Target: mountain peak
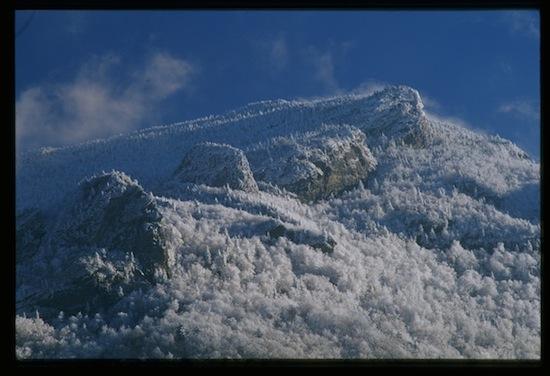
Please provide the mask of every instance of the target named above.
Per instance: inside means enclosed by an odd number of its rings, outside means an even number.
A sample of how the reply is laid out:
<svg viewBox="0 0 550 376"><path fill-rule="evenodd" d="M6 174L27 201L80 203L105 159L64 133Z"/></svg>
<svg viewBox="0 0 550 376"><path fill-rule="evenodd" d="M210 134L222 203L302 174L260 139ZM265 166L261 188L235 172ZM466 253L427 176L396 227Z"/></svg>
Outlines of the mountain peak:
<svg viewBox="0 0 550 376"><path fill-rule="evenodd" d="M424 107L420 93L415 89L411 87L404 85L392 85L385 88L373 94L373 98L375 98L387 103L387 102L408 104L417 109L421 111Z"/></svg>
<svg viewBox="0 0 550 376"><path fill-rule="evenodd" d="M147 130L64 149L48 150L20 160L17 169L17 262L16 269L17 348L24 357L241 357L453 357L540 357L540 168L510 142L427 117L418 90L401 85L388 87L375 93L309 100L259 102L233 112ZM42 318L30 319L25 315L38 311Z"/></svg>
<svg viewBox="0 0 550 376"><path fill-rule="evenodd" d="M247 158L243 151L239 149L226 144L221 144L209 142L197 143L192 147L185 157L175 173L175 177L177 181L201 184L217 187L227 186L233 189L240 189L249 192L254 192L258 191L257 185L249 166Z"/></svg>

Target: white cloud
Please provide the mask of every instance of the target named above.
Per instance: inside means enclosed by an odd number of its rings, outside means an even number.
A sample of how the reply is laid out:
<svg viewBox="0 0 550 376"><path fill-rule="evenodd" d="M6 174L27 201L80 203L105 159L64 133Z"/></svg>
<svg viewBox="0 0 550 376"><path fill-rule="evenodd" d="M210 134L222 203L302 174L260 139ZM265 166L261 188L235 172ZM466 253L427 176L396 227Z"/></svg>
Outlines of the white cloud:
<svg viewBox="0 0 550 376"><path fill-rule="evenodd" d="M143 72L138 72L137 76L142 75L142 80L137 80L138 90L140 85L143 90L151 95L162 99L174 93L187 85L193 71L191 64L183 60L177 59L166 53L159 53L154 56Z"/></svg>
<svg viewBox="0 0 550 376"><path fill-rule="evenodd" d="M496 111L503 113L509 113L530 120L536 121L540 120L540 110L539 105L532 101L524 100L518 100L502 104Z"/></svg>
<svg viewBox="0 0 550 376"><path fill-rule="evenodd" d="M251 39L252 46L257 52L263 69L268 70L270 74L278 74L288 68L291 63L301 65L309 68L310 73L307 78L315 81L319 83L324 87L325 91L324 95L332 95L345 93L336 77L336 70L337 62L341 62L350 49L354 47L354 43L351 41L336 42L330 39L325 46L321 47L311 45L305 46L295 46L292 49L287 37L282 33L275 37L271 37L260 40L256 39Z"/></svg>
<svg viewBox="0 0 550 376"><path fill-rule="evenodd" d="M334 74L334 68L333 57L330 52L326 52L319 56L316 65L316 78L320 81L331 91L339 91L339 86Z"/></svg>
<svg viewBox="0 0 550 376"><path fill-rule="evenodd" d="M280 35L273 37L272 36L260 39L252 38L250 39L250 43L258 58L257 62L261 63L261 67L271 75L275 75L285 70L289 65L291 57L291 51L287 39L284 34L280 34Z"/></svg>
<svg viewBox="0 0 550 376"><path fill-rule="evenodd" d="M425 109L440 110L443 106L435 99L431 97L421 93L422 102L424 105Z"/></svg>
<svg viewBox="0 0 550 376"><path fill-rule="evenodd" d="M149 118L152 111L162 100L187 87L195 69L190 63L165 53L157 53L149 58L145 64L132 72L121 65L121 60L118 56L110 54L94 58L82 67L72 82L39 85L23 91L16 103L16 133L18 146L33 147L48 145L60 145L79 142L134 130L142 125Z"/></svg>
<svg viewBox="0 0 550 376"><path fill-rule="evenodd" d="M289 59L289 52L286 40L284 37L280 36L271 43L270 50L270 55L269 53L271 63L274 68L279 71L283 69L288 65Z"/></svg>
<svg viewBox="0 0 550 376"><path fill-rule="evenodd" d="M499 67L502 72L506 74L511 74L513 71L512 65L509 63L504 61L499 63Z"/></svg>
<svg viewBox="0 0 550 376"><path fill-rule="evenodd" d="M476 127L464 120L464 119L452 116L448 116L435 113L425 108L424 111L429 118L441 122L454 124L465 128L470 129L483 134L487 134L487 131L484 129Z"/></svg>
<svg viewBox="0 0 550 376"><path fill-rule="evenodd" d="M533 12L521 11L510 11L505 13L503 20L508 24L512 33L526 36L538 39L540 36L540 26L538 18Z"/></svg>
<svg viewBox="0 0 550 376"><path fill-rule="evenodd" d="M351 91L351 94L367 95L367 96L382 90L388 86L390 86L390 84L386 82L375 80L367 80Z"/></svg>
<svg viewBox="0 0 550 376"><path fill-rule="evenodd" d="M313 67L313 74L312 78L322 84L330 95L338 94L342 94L346 91L341 86L336 77L336 72L337 63L341 63L345 58L346 54L354 47L354 43L351 41L336 42L330 39L326 47L322 49L314 46L310 46L304 49L304 54L302 55L306 63Z"/></svg>
<svg viewBox="0 0 550 376"><path fill-rule="evenodd" d="M76 36L80 35L85 32L89 22L87 16L88 12L84 11L66 11L64 14L66 15L66 19L64 25L67 32L72 35Z"/></svg>
<svg viewBox="0 0 550 376"><path fill-rule="evenodd" d="M329 93L334 94L339 94L341 91L339 84L335 76L334 54L329 48L325 51L321 51L311 45L306 51L306 58L313 67L313 78L322 84Z"/></svg>

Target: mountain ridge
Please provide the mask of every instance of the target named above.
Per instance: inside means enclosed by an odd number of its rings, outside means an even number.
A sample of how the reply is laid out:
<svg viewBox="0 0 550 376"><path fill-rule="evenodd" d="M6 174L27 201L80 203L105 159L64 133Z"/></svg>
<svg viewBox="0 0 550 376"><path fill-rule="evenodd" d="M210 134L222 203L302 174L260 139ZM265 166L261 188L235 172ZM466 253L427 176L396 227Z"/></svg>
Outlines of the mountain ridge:
<svg viewBox="0 0 550 376"><path fill-rule="evenodd" d="M103 140L98 140L71 147L35 152L19 158L16 177L17 189L17 206L23 208L30 204L58 201L66 191L66 184L57 184L61 181L69 180L72 186L82 179L102 170L120 169L129 173L148 188L150 181L167 178L189 148L195 143L206 141L228 143L236 147L245 149L249 145L277 136L285 136L293 132L301 132L318 128L323 123L330 124L331 118L337 118L337 124L348 124L360 128L368 128L368 120L374 116L368 115L379 105L391 108L400 105L394 98L405 92L406 103L415 110L412 114L399 108L391 113L399 120L393 123L405 123L419 119L423 127L428 116L421 110L423 106L418 91L404 86L397 86L369 95L359 95L307 101L274 101L286 105L265 115L260 109L252 115L243 115L243 111L231 111L225 116L216 116L212 125L210 117L162 127L155 127ZM30 188L36 180L41 180L41 189L49 192L42 192L39 198ZM307 113L299 112L289 117L284 112L293 111L295 106ZM60 172L55 168L64 163L68 164L72 167ZM368 145L377 144L379 137L369 137ZM460 137L470 136L471 131L462 129ZM391 128L385 127L387 137L392 138ZM250 120L259 117L261 121L250 124ZM272 101L260 102L270 108ZM165 155L160 155L158 148L164 151ZM216 132L212 132L211 127L218 128ZM81 173L77 170L81 167L85 168ZM282 111L284 116L275 116ZM393 96L393 101L386 101ZM68 161L62 162L65 157Z"/></svg>
<svg viewBox="0 0 550 376"><path fill-rule="evenodd" d="M228 113L71 147L27 154L17 166L16 352L19 358L85 357L90 358L463 358L536 359L540 357L540 166L510 141L477 133L427 115L417 90L397 85L373 94L306 101L262 101Z"/></svg>

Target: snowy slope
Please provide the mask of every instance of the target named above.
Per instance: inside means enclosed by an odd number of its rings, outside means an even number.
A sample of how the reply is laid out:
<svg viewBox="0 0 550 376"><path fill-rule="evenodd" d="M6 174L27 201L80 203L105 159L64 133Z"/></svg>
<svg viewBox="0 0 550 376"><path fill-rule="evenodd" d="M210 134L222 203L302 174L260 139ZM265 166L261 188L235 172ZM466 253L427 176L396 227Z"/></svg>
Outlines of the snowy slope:
<svg viewBox="0 0 550 376"><path fill-rule="evenodd" d="M40 150L17 157L17 355L24 358L63 357L149 357L434 358L538 358L540 354L540 166L514 144L497 136L484 135L426 115L419 92L406 86L394 86L369 96L349 96L309 101L270 101L255 103L222 115L145 130L65 148Z"/></svg>

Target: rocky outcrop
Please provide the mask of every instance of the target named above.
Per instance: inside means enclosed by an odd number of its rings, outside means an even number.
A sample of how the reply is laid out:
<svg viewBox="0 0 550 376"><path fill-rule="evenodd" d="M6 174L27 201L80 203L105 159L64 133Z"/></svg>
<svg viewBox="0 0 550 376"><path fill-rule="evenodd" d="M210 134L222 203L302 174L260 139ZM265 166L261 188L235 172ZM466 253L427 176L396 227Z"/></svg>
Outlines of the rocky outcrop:
<svg viewBox="0 0 550 376"><path fill-rule="evenodd" d="M27 209L17 214L16 219L16 246L18 251L16 253L16 262L23 262L30 259L37 253L43 238L46 233L44 216L38 209Z"/></svg>
<svg viewBox="0 0 550 376"><path fill-rule="evenodd" d="M46 310L50 307L67 312L85 311L91 307L98 311L103 305L111 304L126 292L153 284L161 277L170 275L175 256L165 240L169 238L162 223L162 217L156 206L154 196L145 192L139 184L123 173L111 172L96 176L83 182L75 193L69 197L67 208L57 217L54 225L38 249L32 241L22 241L17 246L18 255L28 255L32 252L32 262L18 264L19 283L29 285L27 292L18 297L18 305L28 307L39 307ZM35 215L27 219L28 226L40 219ZM41 276L41 280L36 279L37 274Z"/></svg>
<svg viewBox="0 0 550 376"><path fill-rule="evenodd" d="M191 148L174 174L174 180L191 183L208 185L214 187L223 187L228 186L233 189L242 190L248 192L258 192L258 187L254 178L245 154L240 150L229 145L207 142L200 143Z"/></svg>
<svg viewBox="0 0 550 376"><path fill-rule="evenodd" d="M267 235L271 238L276 239L280 237L285 237L297 244L301 244L308 245L313 248L329 254L334 253L334 248L337 244L333 237L328 234L318 234L312 231L299 228L292 228L291 226L280 223L271 228L267 231Z"/></svg>
<svg viewBox="0 0 550 376"><path fill-rule="evenodd" d="M121 172L113 172L97 176L86 181L81 186L81 198L76 200L76 205L71 209L72 217L77 220L68 227L62 229L69 242L81 245L93 246L130 252L140 261L143 273L151 280L157 267L169 271L171 258L163 247L161 216L156 207L153 195L144 191L137 182Z"/></svg>
<svg viewBox="0 0 550 376"><path fill-rule="evenodd" d="M424 111L424 105L418 91L412 88L401 85L390 86L374 94L368 98L365 107L359 110L365 114L363 125L359 127L367 136L370 139L379 139L381 135L384 135L383 139L401 141L406 144L415 147L427 147L433 139L434 135L427 117Z"/></svg>
<svg viewBox="0 0 550 376"><path fill-rule="evenodd" d="M318 131L286 137L280 137L272 140L267 145L263 144L247 152L255 175L258 179L276 185L296 194L302 200L306 202L327 198L332 194L339 193L354 186L367 177L369 172L376 166L376 161L365 143L365 135L357 129L349 126L322 126Z"/></svg>

